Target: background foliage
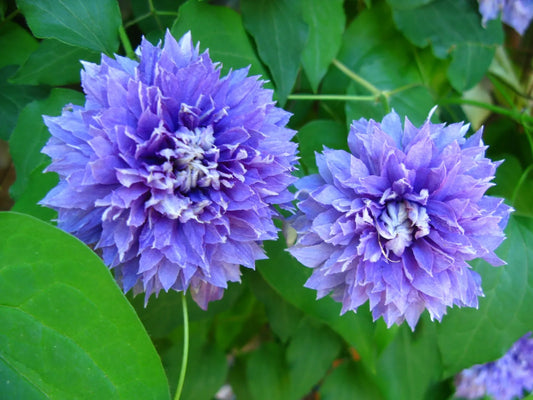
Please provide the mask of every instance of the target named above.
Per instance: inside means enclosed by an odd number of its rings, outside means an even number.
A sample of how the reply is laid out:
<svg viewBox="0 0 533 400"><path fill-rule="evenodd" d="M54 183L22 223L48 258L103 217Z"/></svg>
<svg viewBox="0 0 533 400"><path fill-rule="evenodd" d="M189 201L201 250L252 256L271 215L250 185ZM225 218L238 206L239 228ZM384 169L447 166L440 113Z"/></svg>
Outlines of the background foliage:
<svg viewBox="0 0 533 400"><path fill-rule="evenodd" d="M103 263L82 243L54 227L54 212L36 204L57 182L57 176L41 173L49 160L39 152L49 135L40 115L58 115L66 103L82 104L79 60L98 62L100 53L125 54L138 45L143 34L155 44L168 28L177 39L187 30L225 71L250 65L250 73L263 75L279 104L294 114L289 125L296 130L300 149L299 176L315 172L314 152L323 147L345 148L350 121L363 117L379 120L392 109L420 125L436 103L439 107L435 119L444 122L471 121L473 130L485 123L485 138L492 159L505 159L490 193L504 197L516 210L506 231L508 238L497 252L509 265L497 269L478 261L472 266L482 275L485 294L478 310L453 308L441 323L431 322L426 314L413 333L405 326L387 329L382 320L373 322L366 306L339 317L340 305L328 298L315 301L315 292L302 287L310 273L286 252L285 238L264 245L270 260L258 262L257 271L244 271L242 284L231 284L223 299L212 304L205 313L190 300L191 346L183 399L212 399L224 384L229 384L238 399L445 399L453 397L453 376L464 368L500 357L514 341L533 328L533 248L533 206L532 29L522 37L496 20L482 27L475 0L227 0L209 1L187 0L68 0L0 0L0 181L2 195L0 219L0 397L32 399L104 398L109 399L168 399L175 389L182 351L182 320L179 293L163 293L144 307L142 297L123 296Z"/></svg>

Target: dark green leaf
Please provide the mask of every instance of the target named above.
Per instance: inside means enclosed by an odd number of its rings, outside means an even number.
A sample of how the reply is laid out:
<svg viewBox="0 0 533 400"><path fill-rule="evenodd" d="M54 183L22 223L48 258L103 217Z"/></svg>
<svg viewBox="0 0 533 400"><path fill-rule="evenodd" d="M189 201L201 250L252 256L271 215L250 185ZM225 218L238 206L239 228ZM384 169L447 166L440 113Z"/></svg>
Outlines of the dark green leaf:
<svg viewBox="0 0 533 400"><path fill-rule="evenodd" d="M41 38L53 38L70 45L87 48L99 52L103 52L110 55L118 49L118 30L121 23L121 16L117 1L111 0L94 0L90 1L78 0L59 1L55 0L17 0L17 5L24 15L29 26L35 36Z"/></svg>
<svg viewBox="0 0 533 400"><path fill-rule="evenodd" d="M418 7L432 2L434 0L387 0L387 3L392 7L396 9L409 9Z"/></svg>
<svg viewBox="0 0 533 400"><path fill-rule="evenodd" d="M331 367L333 362L339 353L342 343L340 339L331 329L308 318L303 320L298 329L294 334L287 349L287 360L289 368L289 374L291 385L291 398L300 399L312 389L326 373Z"/></svg>
<svg viewBox="0 0 533 400"><path fill-rule="evenodd" d="M214 62L223 62L223 71L228 72L231 68L233 70L250 66L250 75L261 75L267 80L268 75L258 59L251 43L243 27L242 20L239 14L227 7L214 6L194 0L190 0L180 7L180 16L173 26L171 32L178 39L190 29L194 42L200 41L203 50L209 48L209 53Z"/></svg>
<svg viewBox="0 0 533 400"><path fill-rule="evenodd" d="M37 100L30 103L22 110L17 124L9 141L10 147L10 151L16 171L17 179L10 190L11 197L16 200L27 190L30 176L34 170L47 162L47 156L41 153L42 148L50 137L48 130L43 121L43 115L50 115L55 116L60 114L63 107L67 104L72 103L80 105L84 103L84 97L82 93L67 89L54 89L46 100Z"/></svg>
<svg viewBox="0 0 533 400"><path fill-rule="evenodd" d="M152 338L160 338L168 336L173 330L182 325L183 317L181 311L181 293L171 290L167 293L161 292L158 297L152 296L145 307L144 295L140 294L129 300L131 302L149 334ZM196 321L208 319L232 307L235 302L242 293L242 285L238 283L229 283L222 299L218 301L214 301L209 304L208 310L203 310L188 296L189 321Z"/></svg>
<svg viewBox="0 0 533 400"><path fill-rule="evenodd" d="M303 287L310 274L311 270L304 267L286 251L280 239L279 241L264 243L269 257L269 261L258 261L257 268L269 285L273 288L287 301L306 313L315 317L329 325L332 329L338 333L352 346L356 348L364 362L372 368L377 350L373 341L374 325L367 305L360 306L357 313L349 312L340 316L341 305L328 296L316 301L316 291Z"/></svg>
<svg viewBox="0 0 533 400"><path fill-rule="evenodd" d="M405 324L401 327L391 344L384 350L379 359L376 376L387 399L400 400L423 399L430 386L439 380L441 374L439 349L436 342L435 324L426 318L422 318L413 334Z"/></svg>
<svg viewBox="0 0 533 400"><path fill-rule="evenodd" d="M482 79L491 63L495 53L495 47L490 47L482 46L476 43L460 43L455 49L452 54L452 60L448 70L448 75L450 82L455 89L462 91L472 88Z"/></svg>
<svg viewBox="0 0 533 400"><path fill-rule="evenodd" d="M427 118L429 111L434 105L434 100L426 86L418 66L414 61L416 57L416 49L395 30L389 10L384 4L374 6L358 15L347 30L345 34L339 58L344 65L359 75L379 90L389 92L388 101L381 99L366 101L347 101L345 110L348 127L354 119L365 118L381 121L382 117L393 108L402 117L407 116L416 125L422 124ZM369 91L357 82L350 82L344 77L339 79L339 75L335 74L330 79L336 81L335 86L336 91L348 87L347 94L360 95L370 95Z"/></svg>
<svg viewBox="0 0 533 400"><path fill-rule="evenodd" d="M80 83L80 70L82 66L80 60L95 62L99 61L100 55L96 53L82 48L70 46L52 39L45 39L39 45L38 49L30 55L28 59L15 74L10 80L12 83L21 84L45 84L57 86L76 83Z"/></svg>
<svg viewBox="0 0 533 400"><path fill-rule="evenodd" d="M412 43L420 47L424 47L431 43L435 55L440 58L445 58L452 52L453 60L448 72L451 84L459 91L469 89L477 83L488 69L492 60L497 45L503 42L503 34L500 22L495 20L488 23L486 27L482 26L480 16L475 2L448 0L436 0L431 3L408 9L394 9L394 20L397 26Z"/></svg>
<svg viewBox="0 0 533 400"><path fill-rule="evenodd" d="M331 120L314 120L303 126L298 132L297 135L299 146L301 162L306 168L309 173L317 173L315 158L315 152L322 152L324 146L334 149L343 149L348 150L347 145L347 137L348 133L345 124Z"/></svg>
<svg viewBox="0 0 533 400"><path fill-rule="evenodd" d="M374 381L374 377L366 371L360 363L355 363L351 361L346 361L329 374L320 388L320 400L380 400L384 398Z"/></svg>
<svg viewBox="0 0 533 400"><path fill-rule="evenodd" d="M475 262L475 269L481 276L485 297L480 299L478 310L467 308L450 310L437 329L438 342L442 357L445 376L450 376L471 365L490 361L499 357L520 337L533 329L533 320L530 313L533 308L533 250L530 245L533 241L533 218L512 217L506 230L507 238L496 253L509 264L501 267L493 267L482 261Z"/></svg>
<svg viewBox="0 0 533 400"><path fill-rule="evenodd" d="M57 185L59 180L57 174L51 172L47 173L43 173L43 168L39 167L31 172L29 176L26 177L25 181L26 189L17 199L11 210L34 216L47 222L54 220L58 216L56 211L46 207L38 205L38 202L43 199L50 190Z"/></svg>
<svg viewBox="0 0 533 400"><path fill-rule="evenodd" d="M254 351L249 357L247 361L246 372L248 386L249 390L252 395L254 400L270 400L275 399L279 400L288 399L289 389L289 382L287 372L287 365L285 361L283 348L279 345L273 342L262 343L260 348Z"/></svg>
<svg viewBox="0 0 533 400"><path fill-rule="evenodd" d="M28 57L38 46L37 41L32 37L30 33L18 25L7 20L0 25L0 49L2 49L2 55L0 58L0 68L9 65L20 65L24 63Z"/></svg>
<svg viewBox="0 0 533 400"><path fill-rule="evenodd" d="M122 294L105 265L91 250L76 239L54 227L31 217L13 213L0 213L0 224L3 234L0 246L0 363L2 374L0 392L4 398L70 399L75 398L100 399L169 399L168 385L159 359L142 325Z"/></svg>
<svg viewBox="0 0 533 400"><path fill-rule="evenodd" d="M47 88L24 85L14 85L7 82L16 70L17 66L8 66L0 69L0 122L0 139L4 140L8 140L17 122L17 119L20 111L25 105L33 100L45 97L49 93Z"/></svg>
<svg viewBox="0 0 533 400"><path fill-rule="evenodd" d="M337 54L340 48L345 25L345 17L342 0L331 0L327 1L319 0L303 0L302 8L303 10L303 18L309 27L309 38L302 54L302 65L310 82L314 92L317 92L318 87L332 60Z"/></svg>
<svg viewBox="0 0 533 400"><path fill-rule="evenodd" d="M133 15L136 19L148 15L150 12L150 3L154 9L160 12L172 13L176 13L176 15L159 15L153 14L148 18L144 18L136 24L140 27L141 31L147 34L148 37L158 33L162 37L166 28L170 28L174 23L181 4L185 2L184 0L153 0L150 2L146 0L130 0Z"/></svg>
<svg viewBox="0 0 533 400"><path fill-rule="evenodd" d="M295 82L303 49L307 40L308 32L308 27L302 19L299 0L241 0L241 7L245 27L255 40L260 57L269 68L276 86L276 93L282 107Z"/></svg>
<svg viewBox="0 0 533 400"><path fill-rule="evenodd" d="M270 327L279 338L284 342L288 340L298 326L302 317L302 313L297 309L287 302L277 293L261 278L260 274L254 272L246 275L249 284L258 300L264 304Z"/></svg>

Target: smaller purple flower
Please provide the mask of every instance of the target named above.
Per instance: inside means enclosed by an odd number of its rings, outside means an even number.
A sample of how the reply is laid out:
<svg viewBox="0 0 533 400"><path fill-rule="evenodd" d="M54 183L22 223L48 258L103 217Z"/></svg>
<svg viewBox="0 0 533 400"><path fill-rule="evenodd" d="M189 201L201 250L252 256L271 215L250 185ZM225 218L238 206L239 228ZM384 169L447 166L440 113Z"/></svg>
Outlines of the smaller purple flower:
<svg viewBox="0 0 533 400"><path fill-rule="evenodd" d="M512 27L519 33L523 35L528 27L533 17L533 0L479 0L479 10L483 18L483 24L490 20L496 19L501 13L503 22Z"/></svg>
<svg viewBox="0 0 533 400"><path fill-rule="evenodd" d="M517 341L504 356L497 360L486 364L476 365L463 371L456 376L456 397L461 397L469 399L476 399L487 395L497 400L510 400L516 398L522 398L525 394L533 390L533 339L530 332Z"/></svg>
<svg viewBox="0 0 533 400"><path fill-rule="evenodd" d="M293 226L299 235L296 244L288 250L303 264L314 271L305 286L317 290L319 299L331 293L333 298L342 303L342 312L354 311L368 300L374 319L383 317L388 326L406 321L413 330L422 312L427 309L432 319L441 320L448 306L478 307L478 297L483 295L480 276L466 262L479 257L494 265L506 264L493 253L505 237L503 230L506 225L511 208L503 203L503 199L485 196L499 163L486 158L481 130L466 139L467 124L433 124L428 120L419 128L412 125L406 117L404 128L398 115L392 111L380 123L363 119L353 122L348 137L350 152L326 149L316 157L319 174L305 177L296 183L299 213L293 218Z"/></svg>

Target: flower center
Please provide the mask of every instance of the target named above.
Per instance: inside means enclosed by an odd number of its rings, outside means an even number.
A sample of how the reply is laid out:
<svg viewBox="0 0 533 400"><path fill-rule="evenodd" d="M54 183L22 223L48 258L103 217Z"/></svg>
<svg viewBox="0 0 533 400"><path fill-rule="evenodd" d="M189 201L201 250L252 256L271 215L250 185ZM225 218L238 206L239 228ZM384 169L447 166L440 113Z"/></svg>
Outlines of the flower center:
<svg viewBox="0 0 533 400"><path fill-rule="evenodd" d="M405 200L401 201L389 201L379 217L376 225L380 238L385 239L382 249L387 258L390 250L397 256L401 256L406 248L411 245L413 238L417 239L429 234L429 218L425 208L413 202Z"/></svg>
<svg viewBox="0 0 533 400"><path fill-rule="evenodd" d="M149 175L148 180L152 187L165 190L169 193L179 192L185 194L196 188L212 187L216 189L220 188L220 175L217 170L218 164L219 151L214 142L213 130L211 126L195 128L191 130L183 126L174 133L170 133L161 125L154 130L143 152L145 154L144 158Z"/></svg>

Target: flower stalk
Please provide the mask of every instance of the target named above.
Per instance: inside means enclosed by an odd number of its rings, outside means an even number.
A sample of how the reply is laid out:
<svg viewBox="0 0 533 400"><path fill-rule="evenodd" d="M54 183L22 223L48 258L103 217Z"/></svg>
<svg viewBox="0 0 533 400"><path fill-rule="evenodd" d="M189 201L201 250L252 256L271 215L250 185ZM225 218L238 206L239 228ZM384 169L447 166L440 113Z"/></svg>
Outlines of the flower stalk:
<svg viewBox="0 0 533 400"><path fill-rule="evenodd" d="M174 400L178 400L180 399L184 383L188 361L189 340L188 311L186 296L183 292L182 295L182 302L183 324L183 349L181 366L179 378Z"/></svg>

